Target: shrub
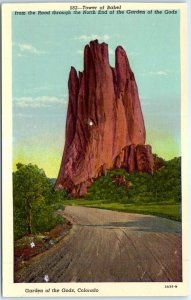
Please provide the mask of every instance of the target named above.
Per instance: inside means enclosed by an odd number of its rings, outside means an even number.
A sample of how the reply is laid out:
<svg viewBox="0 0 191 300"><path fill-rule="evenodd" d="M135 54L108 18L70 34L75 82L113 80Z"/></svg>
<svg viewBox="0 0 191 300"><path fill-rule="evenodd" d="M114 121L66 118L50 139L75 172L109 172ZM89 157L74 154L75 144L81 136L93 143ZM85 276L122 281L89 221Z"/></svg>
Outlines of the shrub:
<svg viewBox="0 0 191 300"><path fill-rule="evenodd" d="M106 176L103 176L97 179L89 189L87 194L85 198L87 199L107 201L108 202L113 202L117 201L123 203L145 203L154 202L159 203L168 202L172 202L176 203L181 201L181 158L175 158L169 161L166 161L156 156L155 158L156 162L156 171L152 174L134 172L136 173L129 173L123 169L113 169L109 171ZM118 182L121 177L125 178L126 182L130 182L131 184L127 190L125 184L120 185Z"/></svg>

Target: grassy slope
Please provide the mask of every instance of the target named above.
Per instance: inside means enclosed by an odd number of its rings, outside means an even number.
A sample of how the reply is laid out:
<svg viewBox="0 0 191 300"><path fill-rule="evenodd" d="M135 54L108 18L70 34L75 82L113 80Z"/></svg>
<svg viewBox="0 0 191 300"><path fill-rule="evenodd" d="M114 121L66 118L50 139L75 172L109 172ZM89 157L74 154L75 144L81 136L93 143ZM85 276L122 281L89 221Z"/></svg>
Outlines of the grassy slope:
<svg viewBox="0 0 191 300"><path fill-rule="evenodd" d="M69 200L65 200L65 205L75 205L88 207L92 207L102 209L106 209L125 212L134 213L148 214L155 215L162 217L165 217L173 220L180 221L180 204L174 204L164 203L159 205L155 203L143 204L145 205L137 204L127 204L116 202L107 202L100 200L96 200L76 199L73 199Z"/></svg>

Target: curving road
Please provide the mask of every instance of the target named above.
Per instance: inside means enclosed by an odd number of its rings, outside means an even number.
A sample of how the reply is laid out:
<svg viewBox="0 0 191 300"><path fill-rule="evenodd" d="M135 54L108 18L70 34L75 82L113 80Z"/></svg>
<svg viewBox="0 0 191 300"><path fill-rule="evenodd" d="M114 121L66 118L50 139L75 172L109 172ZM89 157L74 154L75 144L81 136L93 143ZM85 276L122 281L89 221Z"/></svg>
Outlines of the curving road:
<svg viewBox="0 0 191 300"><path fill-rule="evenodd" d="M181 259L181 223L154 216L117 212L106 210L92 208L73 206L67 206L62 214L73 223L72 229L67 237L62 240L48 251L33 258L28 265L17 272L15 276L15 282L44 282L44 275L48 275L50 282L152 282L173 281L178 282L182 280Z"/></svg>

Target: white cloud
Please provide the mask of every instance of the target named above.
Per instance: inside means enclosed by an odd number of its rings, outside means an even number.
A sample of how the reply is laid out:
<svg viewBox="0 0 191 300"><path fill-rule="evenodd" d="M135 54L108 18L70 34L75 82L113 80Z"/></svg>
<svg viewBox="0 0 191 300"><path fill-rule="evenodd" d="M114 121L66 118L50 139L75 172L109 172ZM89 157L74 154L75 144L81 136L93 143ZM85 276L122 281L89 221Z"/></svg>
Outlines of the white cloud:
<svg viewBox="0 0 191 300"><path fill-rule="evenodd" d="M83 50L77 50L77 53L81 55L83 54Z"/></svg>
<svg viewBox="0 0 191 300"><path fill-rule="evenodd" d="M165 71L159 70L161 71L157 71L153 72L155 71L150 71L149 74L152 75L166 76L169 74Z"/></svg>
<svg viewBox="0 0 191 300"><path fill-rule="evenodd" d="M44 84L46 85L36 86L25 88L25 94L29 94L38 93L44 91L46 91L43 93L47 93L48 90L60 89L60 87L63 87L63 84L51 84L49 83L48 85ZM61 94L61 98L63 96L62 92ZM65 98L65 95L64 96Z"/></svg>
<svg viewBox="0 0 191 300"><path fill-rule="evenodd" d="M30 97L26 97L14 98L13 100L13 104L15 107L26 108L41 108L50 107L56 105L65 105L69 102L65 98L59 97L61 98L55 97L45 96L42 96L38 97L34 97L36 98Z"/></svg>
<svg viewBox="0 0 191 300"><path fill-rule="evenodd" d="M159 70L157 71L150 71L142 73L141 75L146 76L150 75L159 76L168 76L169 74L170 73L166 70Z"/></svg>
<svg viewBox="0 0 191 300"><path fill-rule="evenodd" d="M30 44L19 43L18 45L19 49L23 52L27 52L29 53L38 55L46 53L45 51L41 51L36 48Z"/></svg>
<svg viewBox="0 0 191 300"><path fill-rule="evenodd" d="M100 41L105 41L105 42L111 39L111 36L110 36L106 34L102 35L93 34L89 35L82 35L78 37L73 38L74 40L78 40L82 42L88 42L92 40L98 39Z"/></svg>
<svg viewBox="0 0 191 300"><path fill-rule="evenodd" d="M38 49L32 45L27 43L17 43L13 42L12 45L18 47L18 48L20 51L21 52L17 54L18 57L22 57L24 56L23 53L26 54L30 54L39 55L47 53L46 51L42 51Z"/></svg>
<svg viewBox="0 0 191 300"><path fill-rule="evenodd" d="M32 114L18 113L13 112L13 116L15 117L22 118L31 118L34 116Z"/></svg>
<svg viewBox="0 0 191 300"><path fill-rule="evenodd" d="M18 52L17 57L21 57L19 58L23 57L27 57L27 56L20 53L19 54Z"/></svg>

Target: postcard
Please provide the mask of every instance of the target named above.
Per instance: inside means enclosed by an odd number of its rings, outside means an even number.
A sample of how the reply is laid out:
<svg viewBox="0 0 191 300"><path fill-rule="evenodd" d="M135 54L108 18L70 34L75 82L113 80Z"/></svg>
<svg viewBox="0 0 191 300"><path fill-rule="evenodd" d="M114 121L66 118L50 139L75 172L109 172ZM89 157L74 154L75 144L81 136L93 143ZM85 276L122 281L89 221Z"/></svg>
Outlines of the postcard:
<svg viewBox="0 0 191 300"><path fill-rule="evenodd" d="M3 136L2 140L3 160L3 252L2 256L3 280L3 296L8 297L70 297L135 296L185 296L188 292L188 188L187 169L188 147L187 143L188 127L187 25L187 5L183 3L73 3L2 4L3 103L2 110Z"/></svg>

